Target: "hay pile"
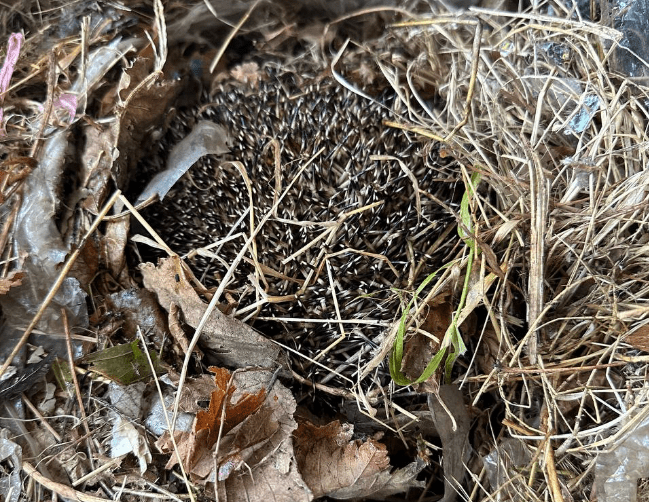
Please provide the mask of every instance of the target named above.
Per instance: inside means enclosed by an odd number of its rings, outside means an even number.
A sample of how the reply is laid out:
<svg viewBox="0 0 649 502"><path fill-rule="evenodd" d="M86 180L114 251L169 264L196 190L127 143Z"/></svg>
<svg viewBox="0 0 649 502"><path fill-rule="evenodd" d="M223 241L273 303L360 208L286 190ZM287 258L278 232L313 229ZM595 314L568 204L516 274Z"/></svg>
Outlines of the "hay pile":
<svg viewBox="0 0 649 502"><path fill-rule="evenodd" d="M482 179L472 212L475 238L482 251L475 281L484 283L481 319L475 334L477 347L460 379L470 390L472 403L478 407L490 393L504 406L503 428L491 439L503 458L510 454L507 436L528 445L544 471L510 472L508 492L517 500L542 500L547 489L554 500L590 499L595 453L615 444L616 439L642 419L641 411L646 400L644 378L646 358L638 353L646 348L647 240L647 87L611 72L607 61L616 33L593 23L526 14L493 16L476 10L476 21L486 26L478 53L472 41L477 27L456 19L437 19L402 28L408 47L421 46L419 57L410 60L398 89L412 104L410 119L402 127L441 140L466 173L480 172ZM446 104L441 110L429 107L417 96L420 89L434 84ZM489 273L499 276L491 284Z"/></svg>

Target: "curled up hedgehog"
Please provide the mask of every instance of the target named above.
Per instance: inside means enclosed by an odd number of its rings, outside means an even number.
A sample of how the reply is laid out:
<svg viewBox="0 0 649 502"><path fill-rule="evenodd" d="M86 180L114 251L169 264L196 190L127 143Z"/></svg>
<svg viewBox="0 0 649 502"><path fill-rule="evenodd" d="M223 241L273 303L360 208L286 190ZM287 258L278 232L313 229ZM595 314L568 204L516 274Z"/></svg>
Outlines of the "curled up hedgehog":
<svg viewBox="0 0 649 502"><path fill-rule="evenodd" d="M414 289L453 249L452 217L435 201L440 199L454 205L456 179L430 143L421 142L404 132L383 125L383 121L400 115L401 102L389 88L370 100L328 78L314 78L307 82L292 72L268 65L256 86L249 87L233 81L224 82L197 107L180 112L162 142L162 151L168 151L185 137L198 121L210 121L223 127L232 139L229 154L204 156L174 186L164 200L148 210L147 218L174 251L187 256L196 276L212 287L220 282L251 231L251 209L255 227L270 212L255 241L255 258L248 252L225 289L237 302L233 314L301 355L292 357L293 370L304 379L333 387L347 387L358 380L359 368L374 355L391 323L402 313L402 291ZM387 384L387 368L380 368L373 377Z"/></svg>

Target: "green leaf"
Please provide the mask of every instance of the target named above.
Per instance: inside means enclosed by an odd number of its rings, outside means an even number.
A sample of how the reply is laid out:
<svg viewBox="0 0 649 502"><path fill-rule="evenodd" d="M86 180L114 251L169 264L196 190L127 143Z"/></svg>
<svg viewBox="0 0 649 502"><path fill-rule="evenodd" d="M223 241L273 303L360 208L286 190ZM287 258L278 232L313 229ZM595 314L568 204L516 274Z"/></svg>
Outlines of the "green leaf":
<svg viewBox="0 0 649 502"><path fill-rule="evenodd" d="M399 385L405 386L424 382L435 372L442 362L449 346L453 349L449 351L445 364L445 380L450 381L452 367L457 357L465 353L467 349L457 327L457 321L465 305L475 256L479 253L476 243L465 230L473 233L473 225L470 202L481 179L481 173L474 172L467 186L461 202L460 213L461 225L458 225L458 234L469 249L465 278L459 304L453 317L453 321L447 330L442 341L440 349L430 361L421 375L416 379L411 381L401 371L403 356L407 318L413 303L424 289L440 271L450 266L455 262L449 263L428 276L417 289L401 316L391 355L389 359L389 369L393 381Z"/></svg>
<svg viewBox="0 0 649 502"><path fill-rule="evenodd" d="M150 379L152 375L146 354L140 348L137 339L130 343L116 346L97 352L90 354L84 358L84 362L92 364L89 369L123 385L128 385L136 382ZM156 372L158 372L160 364L158 355L154 352L149 352Z"/></svg>
<svg viewBox="0 0 649 502"><path fill-rule="evenodd" d="M57 381L59 388L68 392L69 396L73 397L75 393L73 380L68 362L56 358L52 365L54 376Z"/></svg>
<svg viewBox="0 0 649 502"><path fill-rule="evenodd" d="M421 293L435 277L441 271L451 266L454 262L453 261L427 276L414 293L413 297L408 303L401 316L391 355L389 359L389 368L392 379L399 385L404 386L422 382L428 379L438 367L444 355L444 350L439 351L429 363L420 377L411 382L401 371L401 367L403 356L403 350L408 314L413 304Z"/></svg>
<svg viewBox="0 0 649 502"><path fill-rule="evenodd" d="M471 214L470 200L475 195L475 190L480 182L481 178L481 174L478 172L474 172L471 177L469 184L467 186L460 205L460 219L463 224L458 226L458 233L460 237L471 249L475 249L475 242L473 239L469 239L469 234L466 233L465 228L469 230L469 232L473 232L473 224Z"/></svg>

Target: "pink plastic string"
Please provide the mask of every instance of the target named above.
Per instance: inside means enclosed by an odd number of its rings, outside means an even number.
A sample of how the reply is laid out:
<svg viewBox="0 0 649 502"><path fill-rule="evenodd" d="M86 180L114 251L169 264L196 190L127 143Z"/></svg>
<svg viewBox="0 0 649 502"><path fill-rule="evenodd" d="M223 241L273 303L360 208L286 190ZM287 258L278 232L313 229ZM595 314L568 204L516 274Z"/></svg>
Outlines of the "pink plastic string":
<svg viewBox="0 0 649 502"><path fill-rule="evenodd" d="M55 107L60 108L67 111L70 115L70 123L72 123L74 119L76 113L77 103L77 96L70 94L62 94L57 100L54 104Z"/></svg>
<svg viewBox="0 0 649 502"><path fill-rule="evenodd" d="M4 94L7 90L18 59L23 38L22 33L14 33L10 35L7 48L7 54L3 66L0 70L0 92L2 96L0 99L4 99Z"/></svg>
<svg viewBox="0 0 649 502"><path fill-rule="evenodd" d="M10 35L7 46L7 52L4 63L0 71L0 103L2 103L4 99L4 95L7 90L18 59L23 38L22 33L14 33ZM3 124L4 109L0 106L0 135L4 135Z"/></svg>

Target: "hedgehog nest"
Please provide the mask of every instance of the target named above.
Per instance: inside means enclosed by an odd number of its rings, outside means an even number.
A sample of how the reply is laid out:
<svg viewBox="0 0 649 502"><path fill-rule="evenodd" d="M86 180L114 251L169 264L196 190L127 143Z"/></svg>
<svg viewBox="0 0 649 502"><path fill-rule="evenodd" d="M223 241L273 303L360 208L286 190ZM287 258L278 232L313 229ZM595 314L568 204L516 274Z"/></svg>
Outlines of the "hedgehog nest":
<svg viewBox="0 0 649 502"><path fill-rule="evenodd" d="M401 113L393 90L383 90L372 101L326 78L305 82L295 73L269 68L254 89L230 82L203 100L199 107L180 112L162 143L165 152L185 137L198 120L210 120L225 127L233 139L229 155L204 157L177 183L162 204L157 204L147 216L175 252L189 255L195 274L210 286L219 283L250 233L250 210L257 226L265 215L272 214L226 289L238 303L234 314L305 357L293 357L294 369L304 377L324 384L343 375L357 382L357 369L375 353L390 323L401 314L401 289L412 290L426 275L446 261L456 241L445 237L454 225L448 212L442 210L436 199L457 207L461 194L455 194L457 176L435 148L381 122ZM382 384L388 383L386 367L378 373ZM251 183L253 206L249 194L242 167ZM324 351L319 366L308 361Z"/></svg>

